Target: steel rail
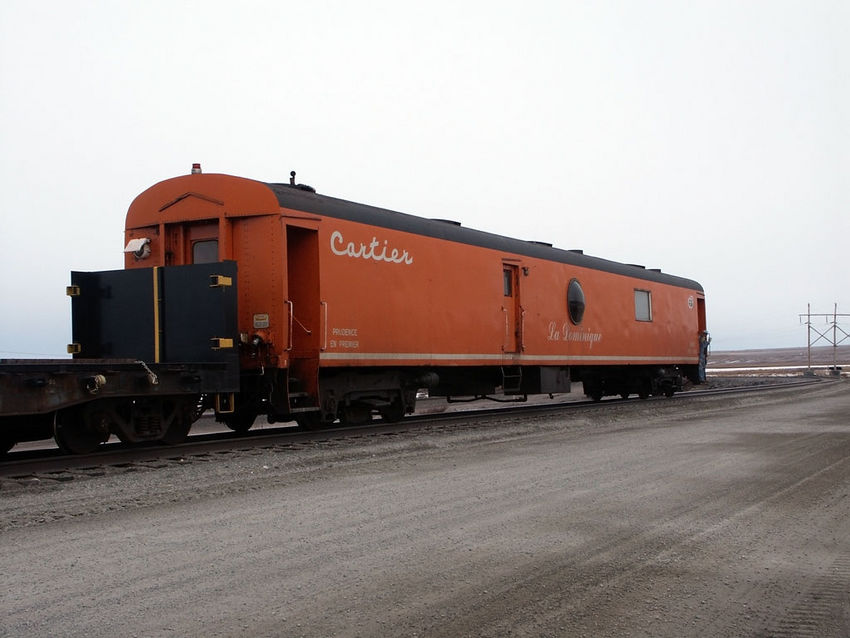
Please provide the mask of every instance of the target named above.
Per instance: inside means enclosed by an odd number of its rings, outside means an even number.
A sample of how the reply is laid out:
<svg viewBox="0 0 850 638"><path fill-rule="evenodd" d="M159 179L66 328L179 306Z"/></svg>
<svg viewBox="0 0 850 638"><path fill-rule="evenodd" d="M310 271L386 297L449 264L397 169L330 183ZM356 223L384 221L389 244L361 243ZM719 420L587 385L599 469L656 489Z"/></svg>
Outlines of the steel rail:
<svg viewBox="0 0 850 638"><path fill-rule="evenodd" d="M43 482L52 483L99 475L112 471L124 471L154 467L163 463L183 463L198 457L225 455L260 448L288 448L311 447L377 436L425 433L448 426L463 428L482 426L513 416L526 417L556 415L631 405L635 406L659 403L679 402L709 397L788 390L819 383L838 382L817 377L781 383L759 384L681 392L671 397L652 397L644 401L629 399L611 398L597 402L586 400L532 404L518 402L480 409L411 415L396 423L387 423L381 420L357 426L338 426L317 430L306 431L291 425L253 430L240 434L227 431L192 435L185 442L175 445L106 443L94 453L82 455L67 455L53 448L8 453L0 463L0 478L20 482Z"/></svg>

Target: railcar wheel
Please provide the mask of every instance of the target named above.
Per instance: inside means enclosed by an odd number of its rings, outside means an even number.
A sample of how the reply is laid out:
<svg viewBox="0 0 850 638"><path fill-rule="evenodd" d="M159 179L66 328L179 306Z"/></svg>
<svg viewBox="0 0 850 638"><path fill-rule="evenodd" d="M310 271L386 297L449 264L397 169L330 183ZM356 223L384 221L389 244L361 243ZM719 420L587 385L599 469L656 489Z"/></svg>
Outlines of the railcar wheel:
<svg viewBox="0 0 850 638"><path fill-rule="evenodd" d="M176 445L185 441L191 428L192 421L182 416L178 415L173 420L160 440L167 445Z"/></svg>
<svg viewBox="0 0 850 638"><path fill-rule="evenodd" d="M162 438L162 442L168 445L176 445L185 441L191 428L191 422L176 418Z"/></svg>
<svg viewBox="0 0 850 638"><path fill-rule="evenodd" d="M405 410L403 402L397 400L392 402L389 406L384 407L379 410L379 412L383 420L389 423L395 423L399 422L404 418Z"/></svg>
<svg viewBox="0 0 850 638"><path fill-rule="evenodd" d="M583 386L584 394L594 402L598 402L601 401L604 395L603 384L599 381L584 381Z"/></svg>
<svg viewBox="0 0 850 638"><path fill-rule="evenodd" d="M305 430L318 430L328 424L322 420L321 412L317 411L309 412L301 413L294 418L299 428Z"/></svg>
<svg viewBox="0 0 850 638"><path fill-rule="evenodd" d="M372 418L372 410L370 406L362 404L357 404L353 403L342 408L341 416L340 420L343 425L349 425L354 426L359 425L363 425L370 422Z"/></svg>
<svg viewBox="0 0 850 638"><path fill-rule="evenodd" d="M240 411L239 410L229 415L223 416L221 420L229 429L237 433L245 433L251 428L257 416L256 412L250 411Z"/></svg>
<svg viewBox="0 0 850 638"><path fill-rule="evenodd" d="M67 453L78 454L84 454L93 452L104 442L108 440L110 433L108 420L105 414L99 410L80 406L59 411L56 415L54 426L54 439L61 450Z"/></svg>
<svg viewBox="0 0 850 638"><path fill-rule="evenodd" d="M186 400L184 399L175 401L172 407L173 411L173 417L168 429L162 438L163 442L169 445L175 445L184 442L188 436L192 425L199 417L199 407L201 403L200 399Z"/></svg>

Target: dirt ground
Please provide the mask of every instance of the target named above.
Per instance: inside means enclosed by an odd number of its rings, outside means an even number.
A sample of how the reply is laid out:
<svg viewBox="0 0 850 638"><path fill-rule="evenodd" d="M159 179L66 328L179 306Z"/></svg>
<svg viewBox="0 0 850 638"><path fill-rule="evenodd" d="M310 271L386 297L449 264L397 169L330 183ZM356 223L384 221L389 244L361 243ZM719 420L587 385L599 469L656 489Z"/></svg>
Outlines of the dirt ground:
<svg viewBox="0 0 850 638"><path fill-rule="evenodd" d="M818 346L812 347L810 352L804 344L803 347L774 349L726 351L711 351L708 361L709 368L720 369L732 367L781 366L788 366L804 368L808 365L810 355L812 366L819 366L844 366L846 370L850 369L850 345L840 345L835 348L831 346Z"/></svg>
<svg viewBox="0 0 850 638"><path fill-rule="evenodd" d="M520 421L514 416L471 428L333 442L291 450L260 449L232 455L171 460L145 469L49 485L4 481L0 487L0 566L4 579L0 602L1 636L680 636L849 636L850 627L850 380L753 396L611 403L604 408Z"/></svg>

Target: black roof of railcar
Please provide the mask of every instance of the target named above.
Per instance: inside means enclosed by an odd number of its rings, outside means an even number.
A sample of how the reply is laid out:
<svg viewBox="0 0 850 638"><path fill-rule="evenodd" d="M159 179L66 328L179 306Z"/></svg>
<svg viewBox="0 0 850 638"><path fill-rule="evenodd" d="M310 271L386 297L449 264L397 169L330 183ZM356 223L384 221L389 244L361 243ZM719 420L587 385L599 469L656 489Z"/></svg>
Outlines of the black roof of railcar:
<svg viewBox="0 0 850 638"><path fill-rule="evenodd" d="M275 194L281 207L450 241L536 258L558 262L691 289L702 292L703 288L698 282L640 266L622 263L587 255L580 252L555 248L547 244L517 239L464 227L456 223L416 216L326 196L289 184L270 184L266 184Z"/></svg>

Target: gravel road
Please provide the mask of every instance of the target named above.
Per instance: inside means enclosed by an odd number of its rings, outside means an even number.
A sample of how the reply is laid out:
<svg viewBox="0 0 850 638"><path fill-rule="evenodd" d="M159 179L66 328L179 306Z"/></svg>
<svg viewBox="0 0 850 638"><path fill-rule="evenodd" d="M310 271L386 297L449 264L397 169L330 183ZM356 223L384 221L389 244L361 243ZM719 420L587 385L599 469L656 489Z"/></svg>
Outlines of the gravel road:
<svg viewBox="0 0 850 638"><path fill-rule="evenodd" d="M471 428L323 443L285 451L267 449L165 462L129 472L113 467L105 475L59 483L3 481L0 487L1 636L671 636L850 636L850 382L840 381L749 396L642 402L617 402L574 416L505 419Z"/></svg>

